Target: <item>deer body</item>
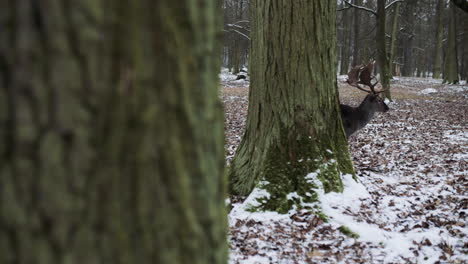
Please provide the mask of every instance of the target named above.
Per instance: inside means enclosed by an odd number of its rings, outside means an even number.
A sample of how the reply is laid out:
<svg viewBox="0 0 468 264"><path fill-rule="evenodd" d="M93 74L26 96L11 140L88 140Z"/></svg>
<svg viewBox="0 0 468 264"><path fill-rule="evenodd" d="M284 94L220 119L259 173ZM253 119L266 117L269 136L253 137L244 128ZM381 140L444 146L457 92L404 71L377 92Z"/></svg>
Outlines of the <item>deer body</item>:
<svg viewBox="0 0 468 264"><path fill-rule="evenodd" d="M376 112L388 112L389 108L378 95L372 94L368 94L362 102L358 107L353 107L346 105L340 104L341 114L343 125L345 129L346 135L348 137L357 131L361 129L371 121L373 117Z"/></svg>

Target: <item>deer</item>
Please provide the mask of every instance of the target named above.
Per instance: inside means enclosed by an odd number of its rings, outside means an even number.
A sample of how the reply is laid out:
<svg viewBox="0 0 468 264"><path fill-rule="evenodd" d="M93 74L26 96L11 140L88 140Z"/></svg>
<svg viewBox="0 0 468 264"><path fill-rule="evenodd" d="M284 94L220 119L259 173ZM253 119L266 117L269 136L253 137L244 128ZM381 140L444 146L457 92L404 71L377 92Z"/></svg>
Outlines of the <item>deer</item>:
<svg viewBox="0 0 468 264"><path fill-rule="evenodd" d="M374 83L371 81L376 77L372 75L373 67L376 61L371 61L366 65L359 65L352 68L348 74L348 78L346 81L349 85L368 93L368 94L358 107L352 107L344 104L340 104L341 115L346 135L348 139L352 134L366 126L373 118L376 112L386 112L390 109L379 95L387 89L384 89L376 92L375 87L379 82L378 80ZM369 91L358 84L362 84L369 87Z"/></svg>

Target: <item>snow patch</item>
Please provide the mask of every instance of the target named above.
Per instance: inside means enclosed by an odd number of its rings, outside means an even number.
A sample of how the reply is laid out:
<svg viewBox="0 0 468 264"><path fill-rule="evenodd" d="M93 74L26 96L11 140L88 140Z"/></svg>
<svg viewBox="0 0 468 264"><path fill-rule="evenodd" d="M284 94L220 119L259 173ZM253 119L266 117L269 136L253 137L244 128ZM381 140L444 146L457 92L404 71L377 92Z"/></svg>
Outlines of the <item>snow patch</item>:
<svg viewBox="0 0 468 264"><path fill-rule="evenodd" d="M344 189L343 193L327 193L319 192L319 200L324 213L329 217L331 223L337 228L343 225L359 235L358 241L380 244L385 249L386 255L383 262L387 263L394 262L401 256L414 257L413 252L416 243L421 243L427 239L434 243L447 243L450 245L455 245L461 243L455 238L443 235L440 228L433 228L424 230L418 229L414 229L406 232L388 231L381 228L377 225L355 220L353 216L350 215L346 212L355 212L359 210L363 200L372 198L364 185L355 181L351 175L344 175L343 178ZM434 257L435 260L439 259L440 253L430 248L426 248L424 256L422 255L417 259L426 263L428 257ZM384 212L384 216L394 218L398 217L392 208L388 207ZM394 204L394 208L405 207L405 197ZM434 194L439 193L435 189ZM395 200L400 197L394 197Z"/></svg>
<svg viewBox="0 0 468 264"><path fill-rule="evenodd" d="M421 94L433 94L439 92L435 89L431 88L427 88L425 89L420 91Z"/></svg>
<svg viewBox="0 0 468 264"><path fill-rule="evenodd" d="M448 139L449 142L455 144L459 144L462 142L467 143L468 141L468 131L457 131L449 130L444 132L444 137Z"/></svg>

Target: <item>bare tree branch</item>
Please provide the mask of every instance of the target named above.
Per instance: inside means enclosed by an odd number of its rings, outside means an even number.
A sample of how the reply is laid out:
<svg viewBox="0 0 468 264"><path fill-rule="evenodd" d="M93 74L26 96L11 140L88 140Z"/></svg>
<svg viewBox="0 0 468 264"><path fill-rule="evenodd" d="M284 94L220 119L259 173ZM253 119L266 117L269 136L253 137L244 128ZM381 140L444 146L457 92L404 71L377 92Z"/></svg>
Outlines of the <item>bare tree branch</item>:
<svg viewBox="0 0 468 264"><path fill-rule="evenodd" d="M366 7L355 5L351 3L347 0L343 0L343 2L354 8L358 9L363 10L372 14L375 16L377 16L377 12L373 10ZM397 0L400 1L402 0Z"/></svg>
<svg viewBox="0 0 468 264"><path fill-rule="evenodd" d="M227 27L240 29L244 30L248 32L250 32L250 29L234 24L226 24L225 26Z"/></svg>
<svg viewBox="0 0 468 264"><path fill-rule="evenodd" d="M336 10L339 11L343 11L351 8L351 6L349 6Z"/></svg>
<svg viewBox="0 0 468 264"><path fill-rule="evenodd" d="M390 3L386 6L385 5L385 10L386 10L392 6L393 5L399 2L404 2L404 0L396 0Z"/></svg>
<svg viewBox="0 0 468 264"><path fill-rule="evenodd" d="M239 21L238 21L232 24L238 25L236 24L245 23L250 23L249 20L241 20Z"/></svg>
<svg viewBox="0 0 468 264"><path fill-rule="evenodd" d="M230 30L222 30L225 32L233 32L237 33L243 37L250 41L250 37L247 35L237 30L233 29L228 29Z"/></svg>

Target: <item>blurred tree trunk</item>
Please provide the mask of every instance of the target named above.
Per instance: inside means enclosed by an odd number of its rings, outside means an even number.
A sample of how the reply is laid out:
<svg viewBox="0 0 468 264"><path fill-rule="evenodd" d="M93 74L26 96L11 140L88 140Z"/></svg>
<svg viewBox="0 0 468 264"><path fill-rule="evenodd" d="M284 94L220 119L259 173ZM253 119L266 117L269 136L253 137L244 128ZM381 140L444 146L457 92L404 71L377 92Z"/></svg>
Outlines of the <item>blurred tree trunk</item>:
<svg viewBox="0 0 468 264"><path fill-rule="evenodd" d="M235 34L231 34L231 41L229 47L229 69L232 74L236 74L240 72L240 43L239 37L238 35L234 33Z"/></svg>
<svg viewBox="0 0 468 264"><path fill-rule="evenodd" d="M381 75L380 80L383 89L388 89L382 94L391 101L390 84L390 76L388 68L389 65L386 48L386 31L385 27L386 21L386 12L385 8L386 0L378 0L377 3L377 37L376 35L377 41L377 50L378 64L380 71Z"/></svg>
<svg viewBox="0 0 468 264"><path fill-rule="evenodd" d="M436 10L436 43L434 59L434 63L433 78L438 79L440 78L442 61L443 38L443 13L445 5L444 0L438 0Z"/></svg>
<svg viewBox="0 0 468 264"><path fill-rule="evenodd" d="M350 49L351 41L351 27L350 29L351 21L352 16L351 18L350 10L345 10L343 16L343 44L341 48L341 61L340 74L343 75L347 74L349 66L351 53L350 55L350 53L351 47Z"/></svg>
<svg viewBox="0 0 468 264"><path fill-rule="evenodd" d="M444 64L443 83L455 84L459 82L458 75L458 65L457 56L456 23L456 18L455 7L453 3L450 3L450 12L451 14L449 24L449 30L447 39L446 54Z"/></svg>
<svg viewBox="0 0 468 264"><path fill-rule="evenodd" d="M354 14L354 31L353 29L354 36L353 55L352 65L353 67L360 63L359 61L359 57L360 41L359 30L361 25L360 24L360 18L359 14L360 10L356 9L353 10ZM362 2L362 0L354 0L354 4L360 6Z"/></svg>
<svg viewBox="0 0 468 264"><path fill-rule="evenodd" d="M223 169L224 163L222 111L217 92L219 64L217 37L220 31L220 11L215 0L179 1L160 0L110 1L40 1L18 0L0 2L0 78L1 82L0 101L0 264L36 264L160 263L225 263L227 259Z"/></svg>
<svg viewBox="0 0 468 264"><path fill-rule="evenodd" d="M398 37L398 31L399 33L398 26L398 19L400 7L400 3L396 3L394 14L392 18L392 25L391 34L389 55L389 78L391 79L395 73L395 68L393 62L394 62L396 41Z"/></svg>
<svg viewBox="0 0 468 264"><path fill-rule="evenodd" d="M313 1L304 0L298 1L282 0L273 3L260 0L252 0L251 5L252 36L251 65L251 82L246 130L230 168L230 187L233 192L243 195L249 194L255 186L266 189L270 196L263 201L259 208L284 212L292 208L294 201L287 198L288 193L296 192L304 202L311 201L313 197L306 195L313 192L314 185L305 177L309 172L316 172L326 191L342 191L341 174L345 173L354 174L340 115L336 77L336 3L327 0ZM261 179L263 184L257 185Z"/></svg>
<svg viewBox="0 0 468 264"><path fill-rule="evenodd" d="M463 11L468 13L468 1L464 0L451 0L451 3L455 5L462 10L463 10Z"/></svg>
<svg viewBox="0 0 468 264"><path fill-rule="evenodd" d="M230 71L234 74L236 74L240 72L242 66L242 62L241 64L243 54L242 49L242 41L241 36L237 33L232 33L232 41L230 47L231 48L230 53L230 60L229 58L230 64ZM237 0L234 4L234 11L233 9L234 15L234 23L238 22L238 21L242 20L243 7L244 1L242 0Z"/></svg>
<svg viewBox="0 0 468 264"><path fill-rule="evenodd" d="M468 80L468 45L465 44L468 43L468 14L465 14L461 12L457 12L459 13L458 20L460 21L456 24L459 25L459 31L458 36L459 34L460 39L459 43L464 43L464 45L460 45L460 53L458 54L460 59L460 65L459 72L461 81L462 80Z"/></svg>
<svg viewBox="0 0 468 264"><path fill-rule="evenodd" d="M403 46L404 47L403 52L403 65L401 71L402 75L410 77L414 75L414 43L415 34L414 30L416 18L416 15L414 14L416 6L417 6L418 2L417 0L413 0L406 2L407 4L406 9L404 9L404 17L406 17L407 21L406 27L407 29L406 35L404 39Z"/></svg>
<svg viewBox="0 0 468 264"><path fill-rule="evenodd" d="M242 0L235 0L232 5L232 17L233 21L228 22L233 23L237 26L232 27L233 31L230 32L229 43L229 65L228 67L233 74L239 73L245 63L245 57L246 51L248 48L248 46L244 44L247 42L245 38L239 32L245 33L241 29L236 27L245 24L238 24L238 22L244 20L244 11L246 8L246 3Z"/></svg>

